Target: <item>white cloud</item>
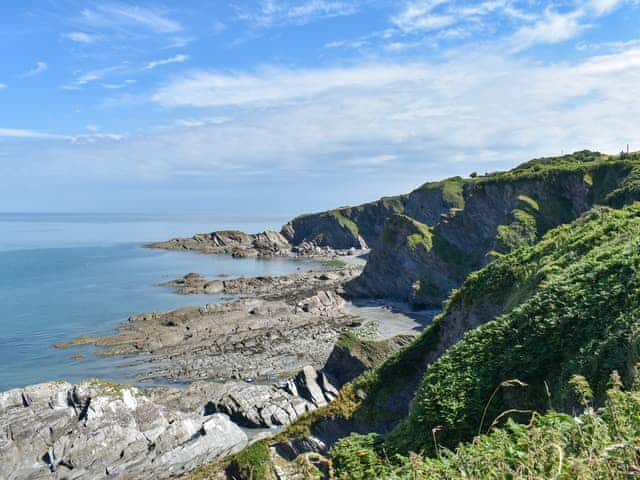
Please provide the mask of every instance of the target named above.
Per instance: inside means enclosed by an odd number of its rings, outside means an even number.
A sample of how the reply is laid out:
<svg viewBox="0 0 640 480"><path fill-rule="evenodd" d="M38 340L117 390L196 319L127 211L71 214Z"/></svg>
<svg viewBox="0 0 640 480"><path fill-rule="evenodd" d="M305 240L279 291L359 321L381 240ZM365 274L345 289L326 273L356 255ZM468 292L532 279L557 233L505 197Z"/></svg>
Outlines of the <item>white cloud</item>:
<svg viewBox="0 0 640 480"><path fill-rule="evenodd" d="M63 35L66 38L70 40L78 43L87 44L91 44L97 41L99 38L97 35L85 33L86 32L70 32Z"/></svg>
<svg viewBox="0 0 640 480"><path fill-rule="evenodd" d="M80 20L82 24L96 28L113 29L118 29L130 27L140 28L154 32L163 34L180 32L183 28L182 25L169 17L166 11L145 7L124 4L122 3L105 3L98 4L93 8L84 9L81 13Z"/></svg>
<svg viewBox="0 0 640 480"><path fill-rule="evenodd" d="M182 48L186 46L195 41L195 37L189 36L177 36L169 39L169 43L164 47L165 49Z"/></svg>
<svg viewBox="0 0 640 480"><path fill-rule="evenodd" d="M591 22L595 18L609 14L623 2L623 0L589 0L579 7L569 12L559 13L549 8L534 22L519 29L512 37L513 51L521 51L538 44L555 44L574 38L592 26Z"/></svg>
<svg viewBox="0 0 640 480"><path fill-rule="evenodd" d="M7 87L7 85L2 83L0 83L0 90L6 89Z"/></svg>
<svg viewBox="0 0 640 480"><path fill-rule="evenodd" d="M110 90L116 90L128 87L135 84L137 80L131 79L127 79L122 82L118 83L106 83L102 84L103 87Z"/></svg>
<svg viewBox="0 0 640 480"><path fill-rule="evenodd" d="M581 21L584 15L582 10L579 10L564 14L552 12L548 10L541 19L534 24L523 27L514 34L511 40L514 51L521 51L537 44L550 44L562 42L572 38L587 28Z"/></svg>
<svg viewBox="0 0 640 480"><path fill-rule="evenodd" d="M441 28L452 24L457 20L451 15L434 14L434 10L439 6L446 3L447 0L423 0L409 2L399 14L391 18L391 23L403 31L408 32L419 30L431 30Z"/></svg>
<svg viewBox="0 0 640 480"><path fill-rule="evenodd" d="M190 56L182 54L178 54L170 58L159 60L152 61L148 63L145 67L145 69L153 69L159 66L175 63L182 63L188 60Z"/></svg>
<svg viewBox="0 0 640 480"><path fill-rule="evenodd" d="M71 139L71 137L63 135L54 134L32 130L25 129L0 128L0 137L10 138L29 139L44 139L63 140L67 140Z"/></svg>
<svg viewBox="0 0 640 480"><path fill-rule="evenodd" d="M395 155L374 155L376 156L360 157L350 159L345 162L347 165L371 167L372 166L378 166L397 160L398 157Z"/></svg>
<svg viewBox="0 0 640 480"><path fill-rule="evenodd" d="M640 116L640 50L636 48L609 55L592 57L575 64L546 64L484 52L456 51L444 62L366 64L330 69L277 69L221 75L196 74L168 85L156 94L156 101L166 107L197 106L204 110L202 116L181 119L148 134L121 138L119 142L105 141L72 145L37 153L44 163L79 176L166 178L188 171L215 172L218 178L235 175L238 170L265 171L271 175L302 174L310 176L357 170L365 175L375 171L378 179L397 175L400 162L407 182L418 184L429 176L467 173L473 170L503 168L533 157L586 148L614 152L640 136L640 125L628 119Z"/></svg>
<svg viewBox="0 0 640 480"><path fill-rule="evenodd" d="M78 72L75 79L70 83L62 86L61 88L67 90L77 90L88 84L101 80L108 75L122 70L122 66L114 66L112 67L108 67L82 72Z"/></svg>
<svg viewBox="0 0 640 480"><path fill-rule="evenodd" d="M217 20L213 22L212 26L212 30L215 34L219 34L225 31L227 28L226 24L218 20Z"/></svg>
<svg viewBox="0 0 640 480"><path fill-rule="evenodd" d="M119 141L124 139L127 135L112 133L101 133L95 130L88 134L69 135L45 132L29 129L0 128L0 138L9 138L31 140L55 140L68 142L72 144L79 144L94 143L101 140Z"/></svg>
<svg viewBox="0 0 640 480"><path fill-rule="evenodd" d="M596 15L601 15L609 13L615 9L624 2L622 0L590 0L588 3L588 7L594 11Z"/></svg>
<svg viewBox="0 0 640 480"><path fill-rule="evenodd" d="M21 76L26 77L30 77L38 75L42 73L48 69L48 64L42 61L38 61L34 67L30 70L26 72Z"/></svg>
<svg viewBox="0 0 640 480"><path fill-rule="evenodd" d="M238 18L256 27L268 27L287 24L302 25L318 20L335 17L352 15L359 10L359 2L355 0L347 1L313 0L300 0L292 2L281 0L262 0L258 9L241 8L238 12Z"/></svg>
<svg viewBox="0 0 640 480"><path fill-rule="evenodd" d="M313 97L328 91L339 89L356 89L381 87L397 82L420 81L426 73L422 65L382 65L367 65L356 68L340 68L309 70L298 70L268 69L258 73L222 74L218 73L196 72L175 80L162 88L153 95L153 100L164 106L186 106L207 107L228 105L259 104L272 104L299 98Z"/></svg>

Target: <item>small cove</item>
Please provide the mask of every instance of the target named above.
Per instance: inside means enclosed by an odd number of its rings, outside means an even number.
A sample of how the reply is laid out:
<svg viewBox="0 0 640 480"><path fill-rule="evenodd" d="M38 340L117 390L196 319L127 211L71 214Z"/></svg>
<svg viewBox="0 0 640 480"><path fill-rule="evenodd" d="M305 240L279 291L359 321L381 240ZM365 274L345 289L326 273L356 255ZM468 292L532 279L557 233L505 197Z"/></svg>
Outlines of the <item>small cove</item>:
<svg viewBox="0 0 640 480"><path fill-rule="evenodd" d="M165 311L189 305L198 305L224 300L223 295L182 296L159 284L195 271L209 277L226 276L230 278L244 276L281 275L319 267L316 262L286 259L234 259L226 255L205 255L194 253L143 249L143 242L229 227L225 223L214 219L189 217L189 223L178 220L146 216L141 219L117 216L84 216L80 218L0 216L0 227L5 234L4 244L0 245L0 380L0 391L50 380L63 379L75 382L85 378L102 378L119 382L133 383L138 359L132 364L131 359L103 358L94 355L94 347L65 350L54 349L54 343L82 335L107 335L132 314L153 311ZM276 227L280 222L237 222L236 226L252 231ZM122 242L129 230L136 243ZM27 231L30 236L24 238L24 249L16 248ZM165 232L167 237L157 237Z"/></svg>

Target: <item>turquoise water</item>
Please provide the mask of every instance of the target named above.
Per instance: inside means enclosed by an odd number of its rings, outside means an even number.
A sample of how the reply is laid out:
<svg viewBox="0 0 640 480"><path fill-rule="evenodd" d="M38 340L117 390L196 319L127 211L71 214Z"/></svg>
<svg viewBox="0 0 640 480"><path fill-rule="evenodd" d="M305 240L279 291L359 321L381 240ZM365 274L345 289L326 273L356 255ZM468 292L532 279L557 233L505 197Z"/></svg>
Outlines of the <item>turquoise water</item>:
<svg viewBox="0 0 640 480"><path fill-rule="evenodd" d="M168 310L187 305L197 305L220 300L221 295L181 296L158 284L193 271L212 277L223 274L231 276L279 275L313 267L312 263L281 259L234 259L228 256L154 250L142 248L144 242L232 227L252 232L279 226L286 219L225 219L201 216L63 215L24 215L0 214L0 391L43 381L58 379L77 381L83 378L103 378L121 382L135 382L135 369L130 360L106 359L95 356L92 347L64 350L52 348L54 343L81 335L103 335L113 332L118 323L136 313ZM81 353L86 356L80 360L72 360L71 355Z"/></svg>

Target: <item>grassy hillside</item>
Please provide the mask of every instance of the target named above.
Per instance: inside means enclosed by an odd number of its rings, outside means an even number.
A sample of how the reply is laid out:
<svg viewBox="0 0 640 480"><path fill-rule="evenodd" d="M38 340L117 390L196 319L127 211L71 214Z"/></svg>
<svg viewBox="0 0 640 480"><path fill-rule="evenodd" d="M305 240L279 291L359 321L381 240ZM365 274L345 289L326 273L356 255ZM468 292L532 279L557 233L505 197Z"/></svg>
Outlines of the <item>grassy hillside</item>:
<svg viewBox="0 0 640 480"><path fill-rule="evenodd" d="M638 447L640 443L640 393L621 391L618 380L614 373L604 408L595 411L591 406L587 389L581 388L588 385L579 376L574 379L577 389L576 394L584 399L585 412L578 417L556 412L543 415L533 414L528 425L516 423L510 420L501 428L494 428L487 434L480 435L472 442L466 443L453 450L438 446L438 431L432 432L436 453L431 457L416 455L395 457L391 460L374 454L379 439L374 435L351 437L340 441L333 453L334 478L341 480L379 478L402 480L428 479L435 480L467 479L472 480L506 479L519 480L541 479L576 480L610 479L619 480L637 477L640 470Z"/></svg>
<svg viewBox="0 0 640 480"><path fill-rule="evenodd" d="M434 435L437 431L437 445L453 448L460 442L471 441L476 434L486 432L496 418L499 425L509 418L528 422L532 411L556 410L569 412L580 407L580 399L574 395L569 381L576 375L583 375L592 387L594 404L601 405L605 399L610 372L619 371L621 384L627 387L632 384L638 353L638 330L640 320L640 203L620 210L597 208L575 222L552 230L537 244L520 248L471 275L452 296L444 312L415 343L400 352L372 373L354 383L362 401L353 414L354 418L369 418L373 424L394 414L385 407L418 375L421 379L410 413L391 433L383 437L351 437L336 446L334 457L342 462L351 461L349 449L358 444L359 458L379 458L396 453L404 454L413 451L436 455ZM439 358L433 358L433 351L448 333L451 319L467 319L474 316L484 324L468 332ZM494 320L489 312L483 316L489 304L502 313Z"/></svg>

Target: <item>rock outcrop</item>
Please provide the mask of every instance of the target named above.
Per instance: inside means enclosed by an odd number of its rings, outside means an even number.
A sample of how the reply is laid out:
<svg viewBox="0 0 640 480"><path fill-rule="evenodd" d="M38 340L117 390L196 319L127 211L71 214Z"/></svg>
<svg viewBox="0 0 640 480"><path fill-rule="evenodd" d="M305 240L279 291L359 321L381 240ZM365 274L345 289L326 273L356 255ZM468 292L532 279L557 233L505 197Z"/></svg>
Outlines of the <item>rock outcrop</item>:
<svg viewBox="0 0 640 480"><path fill-rule="evenodd" d="M290 296L290 292L298 293L305 291L310 295L320 290L334 290L339 288L346 282L356 277L361 272L361 267L348 267L338 269L315 271L310 271L281 276L242 277L233 279L207 279L196 273L190 273L181 278L167 282L161 285L175 287L178 294L211 294L218 293L274 299L281 299Z"/></svg>
<svg viewBox="0 0 640 480"><path fill-rule="evenodd" d="M177 238L167 241L148 244L149 248L155 248L177 250L189 250L215 254L229 254L239 257L264 256L282 256L291 254L291 246L287 240L282 234L272 231L267 231L255 234L249 234L239 231L218 231L205 234L197 234L190 238Z"/></svg>
<svg viewBox="0 0 640 480"><path fill-rule="evenodd" d="M344 300L332 292L321 292L291 304L278 300L246 299L228 303L183 308L172 312L144 314L132 317L116 336L97 338L85 337L57 346L66 347L88 344L108 347L100 355L143 355L148 364L139 376L140 380L163 379L185 382L200 380L221 381L248 377L265 379L286 377L308 365L320 366L324 364L340 332L358 325L358 320L351 317L344 311Z"/></svg>
<svg viewBox="0 0 640 480"><path fill-rule="evenodd" d="M326 405L336 397L340 386L334 386L325 373L318 371L311 366L305 366L296 376L287 382L271 385L254 385L238 382L225 385L225 392L215 401L209 402L206 408L212 411L225 413L230 416L232 420L242 426L252 428L260 428L282 426L288 425L303 414Z"/></svg>
<svg viewBox="0 0 640 480"><path fill-rule="evenodd" d="M23 479L125 478L129 479L168 478L242 449L248 442L247 435L224 414L204 415L171 410L154 402L134 388L95 382L74 385L64 382L52 382L0 393L0 477L8 480Z"/></svg>

